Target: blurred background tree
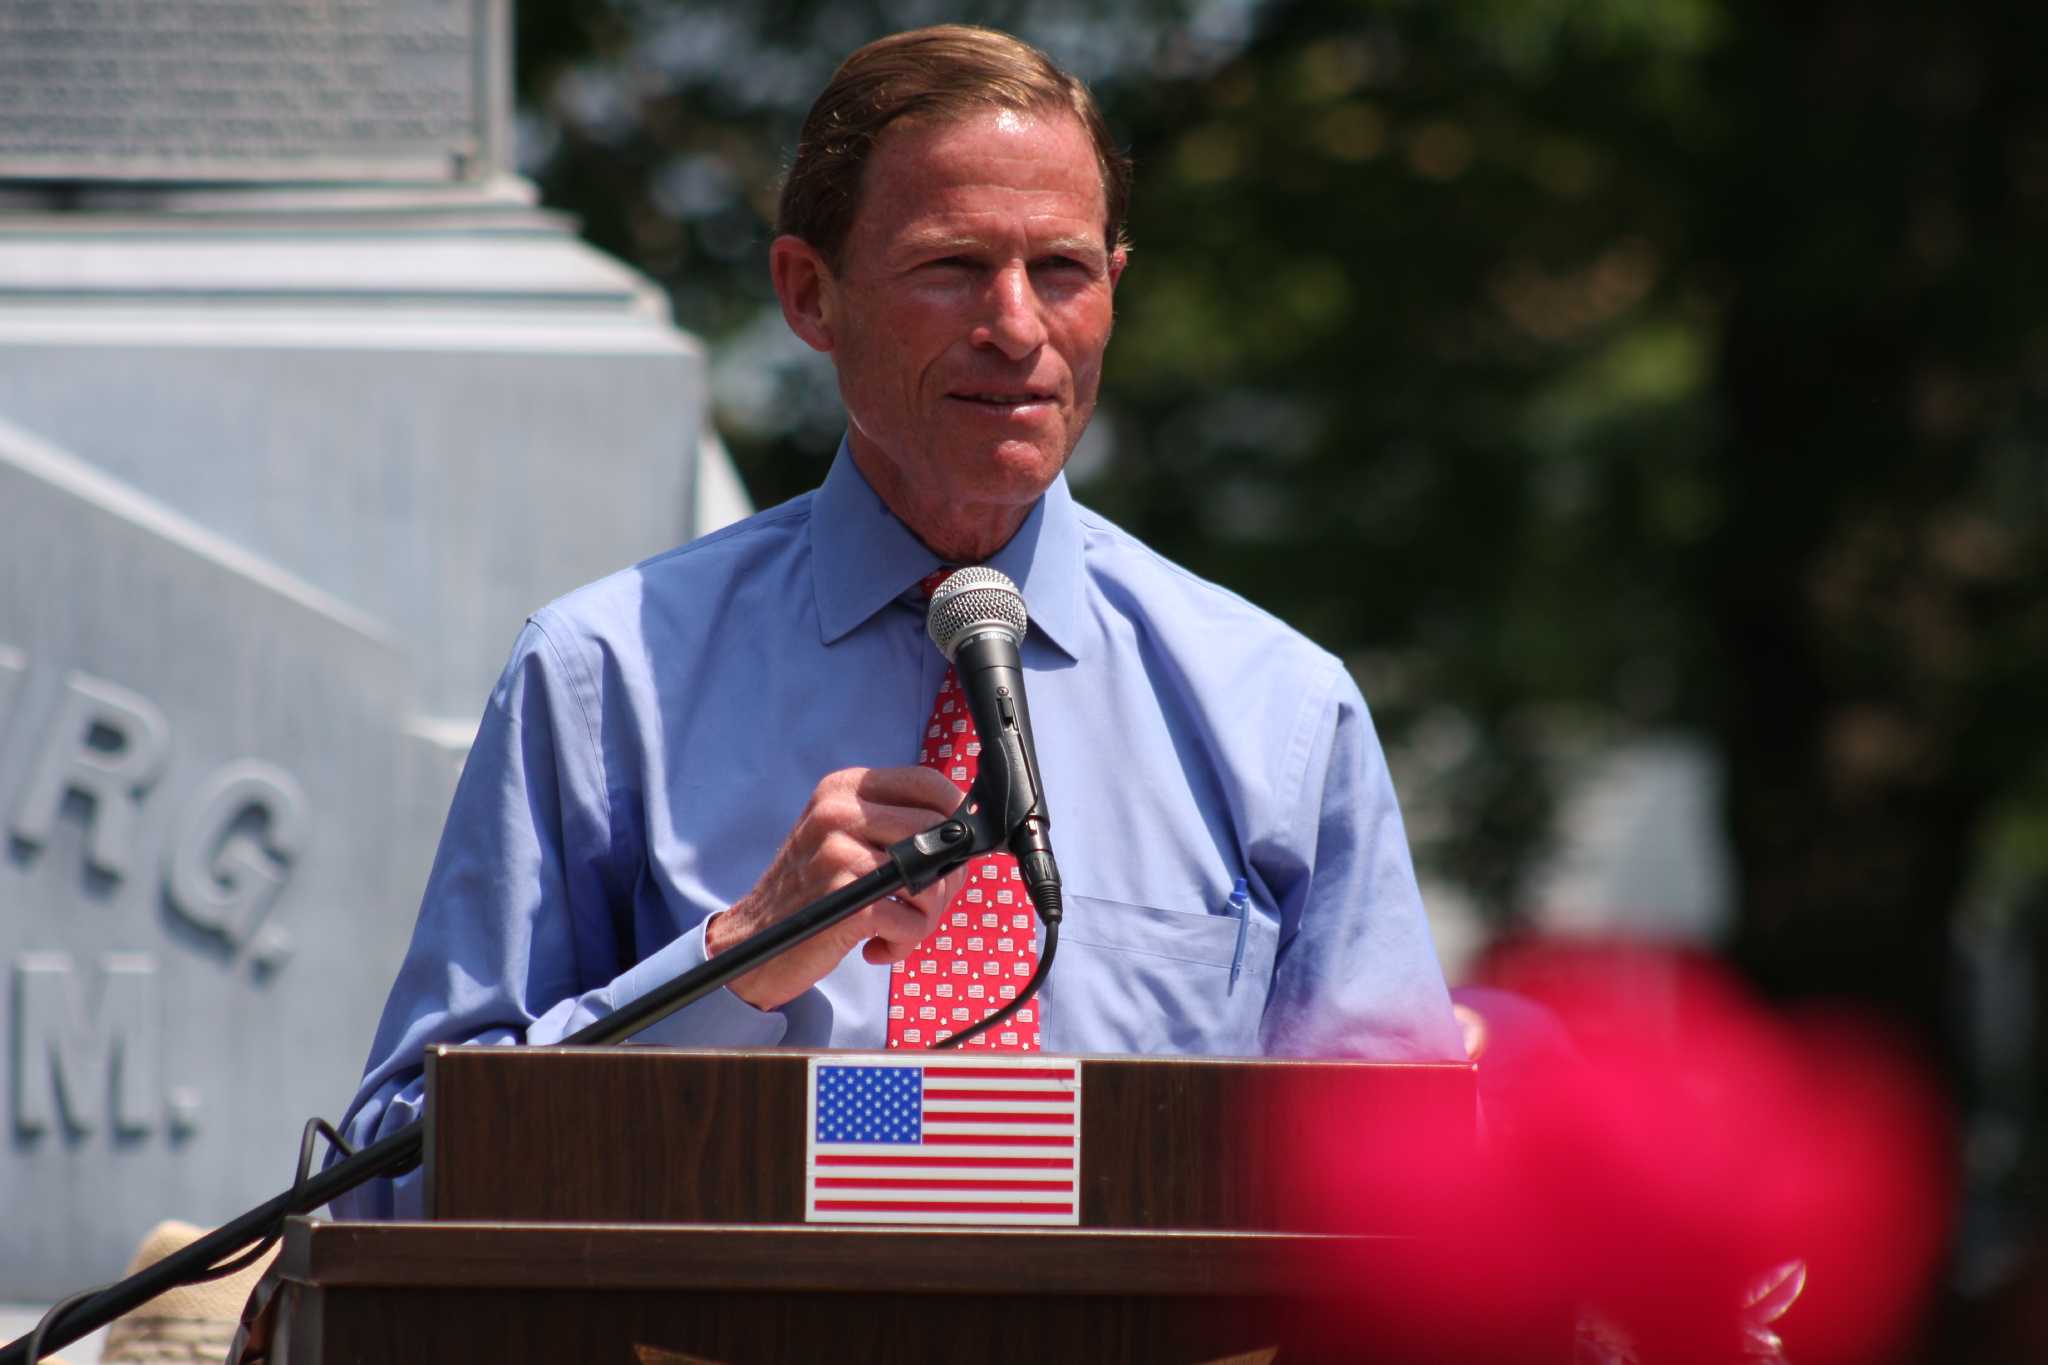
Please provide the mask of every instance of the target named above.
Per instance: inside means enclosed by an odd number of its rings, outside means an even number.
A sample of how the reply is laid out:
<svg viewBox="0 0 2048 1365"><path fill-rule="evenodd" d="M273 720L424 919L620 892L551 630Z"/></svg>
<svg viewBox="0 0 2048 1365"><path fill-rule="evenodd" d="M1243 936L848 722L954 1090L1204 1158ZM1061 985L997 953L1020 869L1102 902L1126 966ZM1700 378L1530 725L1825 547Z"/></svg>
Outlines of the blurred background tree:
<svg viewBox="0 0 2048 1365"><path fill-rule="evenodd" d="M1132 257L1097 423L1071 471L1083 497L1175 559L1269 607L1352 660L1396 761L1422 864L1511 924L1552 830L1559 754L1670 731L1699 737L1718 758L1736 874L1730 957L1773 995L1842 997L1875 1007L1927 1047L1964 1098L2040 1128L2041 1048L1989 1076L1964 1057L1957 926L1990 923L2003 943L2038 944L2048 868L2048 458L2048 82L2048 11L2029 3L1878 6L1856 0L1391 0L1375 3L1150 0L1105 14L1082 2L524 0L519 23L522 159L550 201L669 288L680 322L710 343L717 421L760 505L814 486L841 430L829 369L783 331L763 268L776 181L804 108L844 53L879 33L948 18L1019 31L1092 82L1138 164Z"/></svg>

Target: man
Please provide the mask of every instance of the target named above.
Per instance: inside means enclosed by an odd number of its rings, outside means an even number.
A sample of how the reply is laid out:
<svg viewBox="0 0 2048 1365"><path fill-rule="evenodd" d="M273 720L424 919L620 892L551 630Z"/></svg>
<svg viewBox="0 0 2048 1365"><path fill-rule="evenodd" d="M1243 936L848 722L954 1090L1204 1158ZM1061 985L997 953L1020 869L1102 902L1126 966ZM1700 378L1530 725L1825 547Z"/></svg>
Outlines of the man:
<svg viewBox="0 0 2048 1365"><path fill-rule="evenodd" d="M1057 1052L1361 1055L1411 1059L1461 1056L1384 762L1362 701L1337 660L1239 599L1174 567L1072 500L1060 473L1092 413L1120 275L1128 172L1084 87L1027 44L986 30L944 27L885 38L850 56L811 111L785 189L769 266L790 327L834 362L850 431L821 489L568 596L531 617L487 710L453 805L412 943L344 1128L361 1143L419 1114L421 1050L433 1042L552 1043L880 864L886 846L940 821L961 799L954 779L916 761L950 745L932 708L948 667L925 637L920 582L947 565L989 563L1021 585L1032 620L1021 650L1067 907L1060 952L1022 1037ZM885 901L641 1033L641 1041L722 1046L924 1046L1015 993L995 951L1031 953L1029 910L1006 879L967 887L960 872L924 892ZM338 1203L340 1212L386 1216L416 1207L412 1178ZM971 952L972 965L891 970L919 954Z"/></svg>

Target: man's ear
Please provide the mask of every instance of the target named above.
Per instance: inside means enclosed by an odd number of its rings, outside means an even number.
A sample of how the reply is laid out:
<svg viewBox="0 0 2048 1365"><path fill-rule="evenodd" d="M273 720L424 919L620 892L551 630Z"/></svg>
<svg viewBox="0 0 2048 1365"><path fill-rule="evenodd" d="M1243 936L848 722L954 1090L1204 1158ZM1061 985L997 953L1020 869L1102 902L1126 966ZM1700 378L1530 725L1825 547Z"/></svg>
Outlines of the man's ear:
<svg viewBox="0 0 2048 1365"><path fill-rule="evenodd" d="M821 352L830 353L835 347L836 279L820 254L807 241L787 233L776 238L770 245L770 276L788 326L804 343Z"/></svg>
<svg viewBox="0 0 2048 1365"><path fill-rule="evenodd" d="M1113 291L1128 263L1128 250L1119 245L1111 253L1108 268L1109 282Z"/></svg>

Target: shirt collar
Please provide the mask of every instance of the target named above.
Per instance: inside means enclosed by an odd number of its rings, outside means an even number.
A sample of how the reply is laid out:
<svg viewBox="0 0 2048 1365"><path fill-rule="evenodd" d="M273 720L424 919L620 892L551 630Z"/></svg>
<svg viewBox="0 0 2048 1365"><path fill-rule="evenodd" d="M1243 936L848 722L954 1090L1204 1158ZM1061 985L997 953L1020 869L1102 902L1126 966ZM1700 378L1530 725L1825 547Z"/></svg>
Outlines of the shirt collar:
<svg viewBox="0 0 2048 1365"><path fill-rule="evenodd" d="M856 466L844 440L825 479L812 501L810 530L815 594L823 643L831 644L861 625L941 563L887 507ZM1082 539L1077 510L1062 472L1036 503L1015 536L986 563L1010 577L1023 593L1032 628L1073 660L1082 657Z"/></svg>

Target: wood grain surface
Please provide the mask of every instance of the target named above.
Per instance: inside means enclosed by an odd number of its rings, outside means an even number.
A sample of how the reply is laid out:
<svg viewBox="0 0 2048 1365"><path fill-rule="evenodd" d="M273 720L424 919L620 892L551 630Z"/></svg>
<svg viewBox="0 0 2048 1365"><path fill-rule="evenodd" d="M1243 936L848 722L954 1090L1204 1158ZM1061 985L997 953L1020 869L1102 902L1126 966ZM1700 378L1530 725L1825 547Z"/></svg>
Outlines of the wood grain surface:
<svg viewBox="0 0 2048 1365"><path fill-rule="evenodd" d="M1010 1230L988 1232L881 1229L464 1224L339 1224L295 1219L279 1261L291 1292L283 1328L294 1365L483 1360L498 1362L619 1361L621 1365L666 1355L738 1365L828 1361L1129 1361L1188 1365L1276 1351L1279 1362L1366 1358L1354 1336L1339 1350L1316 1332L1330 1320L1318 1307L1366 1295L1406 1253L1406 1239L1279 1234Z"/></svg>
<svg viewBox="0 0 2048 1365"><path fill-rule="evenodd" d="M428 1054L427 1208L437 1219L747 1224L802 1222L806 1053L703 1051L628 1047L612 1049L436 1048ZM1467 1064L1407 1065L1226 1059L1090 1057L1082 1065L1082 1227L1377 1233L1419 1231L1403 1212L1328 1200L1317 1185L1297 1179L1303 1115L1428 1114L1449 1141L1470 1141L1473 1125L1473 1074Z"/></svg>

